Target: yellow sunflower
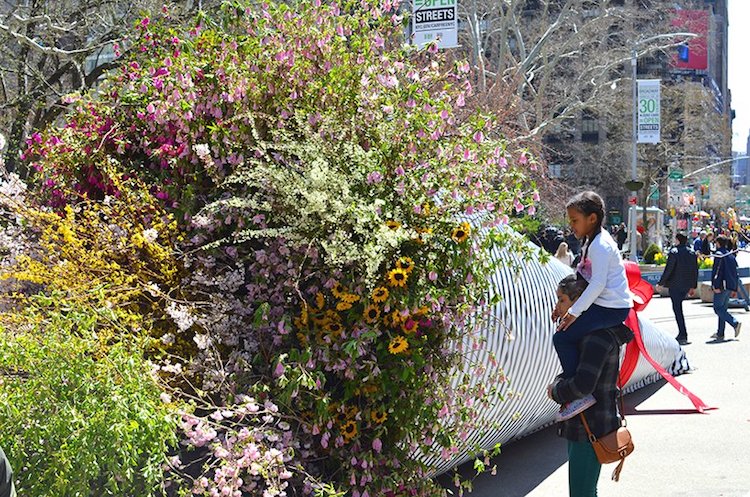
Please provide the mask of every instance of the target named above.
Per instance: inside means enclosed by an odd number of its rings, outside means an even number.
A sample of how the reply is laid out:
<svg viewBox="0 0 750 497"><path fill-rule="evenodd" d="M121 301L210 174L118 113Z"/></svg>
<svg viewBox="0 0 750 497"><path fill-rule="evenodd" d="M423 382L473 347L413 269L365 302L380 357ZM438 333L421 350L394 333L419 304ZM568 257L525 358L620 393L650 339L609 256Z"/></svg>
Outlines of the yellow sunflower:
<svg viewBox="0 0 750 497"><path fill-rule="evenodd" d="M396 309L389 314L389 324L393 326L398 326L404 320L404 316L402 314L400 310Z"/></svg>
<svg viewBox="0 0 750 497"><path fill-rule="evenodd" d="M467 240L471 232L470 225L466 222L464 222L454 229L451 236L453 240L457 243L462 243Z"/></svg>
<svg viewBox="0 0 750 497"><path fill-rule="evenodd" d="M401 227L401 223L392 220L388 220L387 222L386 220L386 225L389 229L394 230L396 230Z"/></svg>
<svg viewBox="0 0 750 497"><path fill-rule="evenodd" d="M315 297L317 310L321 310L324 308L325 302L325 298L322 292L317 292L317 293Z"/></svg>
<svg viewBox="0 0 750 497"><path fill-rule="evenodd" d="M330 322L325 328L328 333L332 336L338 336L342 334L344 328L343 327L340 323L334 322Z"/></svg>
<svg viewBox="0 0 750 497"><path fill-rule="evenodd" d="M340 426L340 431L347 441L351 440L356 436L358 431L357 426L355 422L350 420Z"/></svg>
<svg viewBox="0 0 750 497"><path fill-rule="evenodd" d="M427 306L422 306L417 309L413 314L416 317L424 317L428 314L429 310Z"/></svg>
<svg viewBox="0 0 750 497"><path fill-rule="evenodd" d="M388 289L384 287L378 287L373 290L372 296L372 300L377 303L381 303L386 301L389 295Z"/></svg>
<svg viewBox="0 0 750 497"><path fill-rule="evenodd" d="M352 308L352 304L349 302L345 301L341 301L336 305L336 309L339 311L343 311L348 310Z"/></svg>
<svg viewBox="0 0 750 497"><path fill-rule="evenodd" d="M375 304L370 304L365 308L364 313L364 317L366 322L371 324L377 322L380 315L380 310Z"/></svg>
<svg viewBox="0 0 750 497"><path fill-rule="evenodd" d="M353 303L359 301L360 297L354 294L348 293L343 293L339 298L343 301L349 303Z"/></svg>
<svg viewBox="0 0 750 497"><path fill-rule="evenodd" d="M308 320L309 316L308 311L308 306L307 302L303 302L303 304L301 310L300 320L302 324L308 324Z"/></svg>
<svg viewBox="0 0 750 497"><path fill-rule="evenodd" d="M404 271L408 274L412 272L414 268L414 261L409 257L400 257L396 264L396 268Z"/></svg>
<svg viewBox="0 0 750 497"><path fill-rule="evenodd" d="M387 417L388 417L386 412L384 411L376 410L372 410L370 415L373 422L378 423L376 424L381 424L386 421Z"/></svg>
<svg viewBox="0 0 750 497"><path fill-rule="evenodd" d="M403 332L409 334L413 333L417 330L417 326L418 324L416 320L410 318L406 318L401 324L401 328Z"/></svg>
<svg viewBox="0 0 750 497"><path fill-rule="evenodd" d="M350 420L355 418L359 412L359 409L355 406L349 406L345 408L345 413L346 419Z"/></svg>
<svg viewBox="0 0 750 497"><path fill-rule="evenodd" d="M308 337L303 334L298 332L296 335L300 343L303 347L307 347L307 346L309 342Z"/></svg>
<svg viewBox="0 0 750 497"><path fill-rule="evenodd" d="M339 298L346 293L346 289L345 288L341 283L338 282L337 281L331 290L331 293L337 298Z"/></svg>
<svg viewBox="0 0 750 497"><path fill-rule="evenodd" d="M339 322L341 321L341 317L336 311L332 310L328 310L324 313L325 319L326 319L330 322Z"/></svg>
<svg viewBox="0 0 750 497"><path fill-rule="evenodd" d="M406 271L402 269L392 269L388 274L388 284L393 287L405 287L408 277L408 275Z"/></svg>
<svg viewBox="0 0 750 497"><path fill-rule="evenodd" d="M407 351L409 346L407 340L402 336L397 336L390 340L389 344L388 349L391 354L399 354Z"/></svg>

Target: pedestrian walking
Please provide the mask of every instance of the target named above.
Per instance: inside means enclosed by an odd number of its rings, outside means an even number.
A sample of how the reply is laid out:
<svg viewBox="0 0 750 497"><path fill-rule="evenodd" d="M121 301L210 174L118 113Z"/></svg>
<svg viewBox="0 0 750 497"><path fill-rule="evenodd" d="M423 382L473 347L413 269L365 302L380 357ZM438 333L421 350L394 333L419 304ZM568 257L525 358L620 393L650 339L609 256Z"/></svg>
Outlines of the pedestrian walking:
<svg viewBox="0 0 750 497"><path fill-rule="evenodd" d="M683 302L686 297L694 295L698 279L698 271L697 254L687 245L688 237L681 233L675 235L676 245L670 249L664 271L656 287L657 291L662 287L668 288L673 310L678 327L678 334L676 339L680 345L688 344L688 338L683 310Z"/></svg>
<svg viewBox="0 0 750 497"><path fill-rule="evenodd" d="M571 198L567 205L567 213L571 229L579 239L585 239L582 258L576 270L588 285L576 302L562 315L553 313L553 319L559 319L557 331L553 336L553 344L560 360L564 378L571 378L575 375L579 359L579 343L583 337L595 330L621 325L627 317L633 304L629 291L622 257L613 238L602 226L605 212L604 203L599 195L591 191L585 191ZM586 409L597 401L595 397L589 395L562 406L557 416L558 421L570 418Z"/></svg>
<svg viewBox="0 0 750 497"><path fill-rule="evenodd" d="M700 251L703 256L710 256L716 249L714 241L714 237L713 233L707 233L705 239L702 240L701 247Z"/></svg>
<svg viewBox="0 0 750 497"><path fill-rule="evenodd" d="M698 237L694 240L693 245L693 249L696 254L700 254L702 253L702 249L703 243L706 238L707 233L703 230L701 230Z"/></svg>
<svg viewBox="0 0 750 497"><path fill-rule="evenodd" d="M627 230L625 223L621 223L618 229L615 234L615 237L619 251L620 249L621 251L626 240L628 235Z"/></svg>
<svg viewBox="0 0 750 497"><path fill-rule="evenodd" d="M574 258L573 254L568 250L568 246L567 242L562 242L559 246L554 256L568 267L572 266Z"/></svg>
<svg viewBox="0 0 750 497"><path fill-rule="evenodd" d="M712 286L714 294L713 303L714 311L718 317L717 332L710 337L718 341L725 340L725 324L729 323L734 329L734 337L738 337L742 324L728 312L729 298L736 298L738 285L737 264L734 254L728 249L730 242L729 238L722 236L717 237L717 249L712 270Z"/></svg>

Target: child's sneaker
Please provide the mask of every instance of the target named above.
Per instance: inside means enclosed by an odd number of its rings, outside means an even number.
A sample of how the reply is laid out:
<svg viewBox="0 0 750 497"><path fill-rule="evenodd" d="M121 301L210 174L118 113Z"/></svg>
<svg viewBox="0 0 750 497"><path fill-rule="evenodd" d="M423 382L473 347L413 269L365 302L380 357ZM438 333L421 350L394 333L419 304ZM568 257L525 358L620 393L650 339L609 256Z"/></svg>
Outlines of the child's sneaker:
<svg viewBox="0 0 750 497"><path fill-rule="evenodd" d="M554 416L557 423L571 418L591 407L597 402L593 395L589 395L583 398L577 399L561 406L560 411Z"/></svg>

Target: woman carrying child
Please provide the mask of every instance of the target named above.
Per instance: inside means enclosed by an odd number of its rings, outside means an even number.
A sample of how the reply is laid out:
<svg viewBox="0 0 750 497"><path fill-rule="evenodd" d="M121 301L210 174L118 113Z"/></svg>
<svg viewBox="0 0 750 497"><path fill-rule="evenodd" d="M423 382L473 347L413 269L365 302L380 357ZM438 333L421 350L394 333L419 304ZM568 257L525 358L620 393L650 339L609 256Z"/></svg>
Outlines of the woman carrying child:
<svg viewBox="0 0 750 497"><path fill-rule="evenodd" d="M596 330L582 338L580 345L580 366L573 377L565 379L560 374L548 387L548 397L559 403L571 402L585 395L593 394L598 401L585 413L591 432L598 438L617 429L620 425L620 414L617 407L620 348L632 339L634 334L623 324L612 328ZM586 431L580 419L575 417L564 421L558 425L558 434L568 440L569 497L596 497L597 488L601 467ZM554 311L559 315L563 315L585 290L587 283L583 280L578 280L575 275L569 275L559 282L557 292L558 300Z"/></svg>
<svg viewBox="0 0 750 497"><path fill-rule="evenodd" d="M583 338L594 331L619 326L625 321L633 304L627 281L624 265L616 243L610 234L602 228L604 217L604 202L596 192L586 191L571 198L566 207L570 227L577 239L584 239L583 256L577 268L578 278L583 278L588 284L572 306L562 315L557 306L551 318L560 320L553 338L553 343L561 363L563 378L571 378L575 375L579 360L579 344ZM595 404L598 400L590 394L562 405L556 419L560 421L571 418Z"/></svg>

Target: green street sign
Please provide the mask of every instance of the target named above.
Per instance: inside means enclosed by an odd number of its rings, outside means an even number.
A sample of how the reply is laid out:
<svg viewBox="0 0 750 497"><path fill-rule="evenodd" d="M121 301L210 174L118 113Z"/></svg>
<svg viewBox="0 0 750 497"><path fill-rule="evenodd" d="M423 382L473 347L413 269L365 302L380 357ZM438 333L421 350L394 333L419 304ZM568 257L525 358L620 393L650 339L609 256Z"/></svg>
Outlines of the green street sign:
<svg viewBox="0 0 750 497"><path fill-rule="evenodd" d="M679 180L683 179L684 175L683 171L679 169L674 169L669 172L668 177L669 179L674 180Z"/></svg>

